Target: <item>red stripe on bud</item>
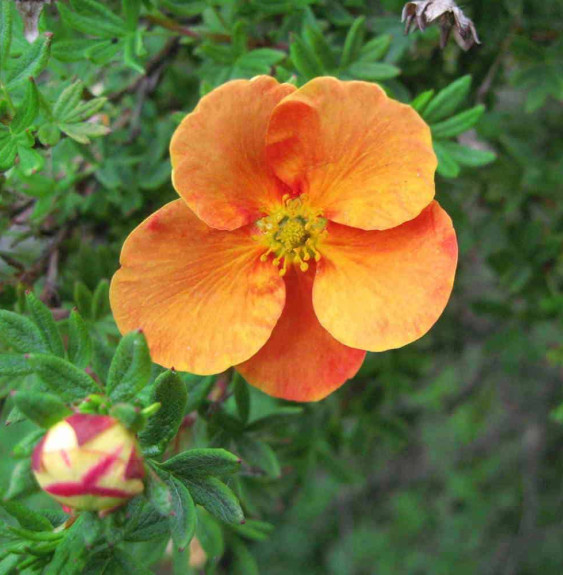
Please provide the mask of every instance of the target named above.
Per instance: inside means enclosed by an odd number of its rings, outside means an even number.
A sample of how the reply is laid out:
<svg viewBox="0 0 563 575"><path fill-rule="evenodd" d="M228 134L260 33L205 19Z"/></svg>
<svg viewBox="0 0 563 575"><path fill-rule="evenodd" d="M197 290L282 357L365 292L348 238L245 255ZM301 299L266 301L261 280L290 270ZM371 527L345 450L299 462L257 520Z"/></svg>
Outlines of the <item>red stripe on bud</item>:
<svg viewBox="0 0 563 575"><path fill-rule="evenodd" d="M42 459L43 452L43 448L46 438L45 434L35 447L32 454L32 467L33 471L40 472L43 470Z"/></svg>
<svg viewBox="0 0 563 575"><path fill-rule="evenodd" d="M69 417L65 420L73 429L77 438L78 445L82 445L99 435L117 423L115 419L109 416L105 416L93 414L76 414Z"/></svg>
<svg viewBox="0 0 563 575"><path fill-rule="evenodd" d="M144 477L145 473L143 462L138 453L135 447L133 447L130 454L129 460L128 460L124 475L125 479L141 479Z"/></svg>

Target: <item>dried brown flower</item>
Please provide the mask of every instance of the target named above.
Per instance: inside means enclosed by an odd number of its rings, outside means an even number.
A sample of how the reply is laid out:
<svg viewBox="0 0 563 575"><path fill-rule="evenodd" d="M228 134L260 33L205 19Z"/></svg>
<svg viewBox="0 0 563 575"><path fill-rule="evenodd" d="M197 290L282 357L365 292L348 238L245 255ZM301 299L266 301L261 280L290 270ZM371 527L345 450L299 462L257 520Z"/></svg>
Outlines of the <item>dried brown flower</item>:
<svg viewBox="0 0 563 575"><path fill-rule="evenodd" d="M16 0L16 7L22 18L24 23L24 34L26 39L29 43L33 43L37 38L39 34L38 29L38 23L44 4L50 4L51 0Z"/></svg>
<svg viewBox="0 0 563 575"><path fill-rule="evenodd" d="M453 0L426 0L409 2L403 7L402 20L405 24L405 33L408 34L413 26L423 31L430 25L437 22L441 30L440 43L442 50L447 43L452 29L455 41L462 49L467 51L475 44L480 44L476 29L471 19L466 16Z"/></svg>

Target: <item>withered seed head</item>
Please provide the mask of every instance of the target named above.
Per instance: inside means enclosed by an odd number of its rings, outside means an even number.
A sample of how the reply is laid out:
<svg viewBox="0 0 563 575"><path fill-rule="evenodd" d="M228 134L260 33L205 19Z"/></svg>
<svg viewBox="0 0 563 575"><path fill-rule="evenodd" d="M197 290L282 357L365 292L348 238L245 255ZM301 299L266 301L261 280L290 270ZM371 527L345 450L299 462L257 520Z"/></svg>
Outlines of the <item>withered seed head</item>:
<svg viewBox="0 0 563 575"><path fill-rule="evenodd" d="M453 28L454 39L461 48L467 51L475 44L480 44L476 29L471 19L466 16L453 0L425 0L409 2L405 5L402 12L402 22L405 22L405 34L410 33L412 25L422 31L435 22L440 26L441 33L440 46L444 49Z"/></svg>

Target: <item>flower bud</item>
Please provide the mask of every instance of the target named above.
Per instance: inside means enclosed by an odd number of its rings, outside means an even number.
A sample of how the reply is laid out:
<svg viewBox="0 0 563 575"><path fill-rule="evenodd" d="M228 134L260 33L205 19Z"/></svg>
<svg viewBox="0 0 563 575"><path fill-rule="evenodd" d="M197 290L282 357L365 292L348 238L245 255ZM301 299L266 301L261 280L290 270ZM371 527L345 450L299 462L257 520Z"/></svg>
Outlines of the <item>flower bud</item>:
<svg viewBox="0 0 563 575"><path fill-rule="evenodd" d="M75 414L53 426L35 448L32 457L32 466L34 474L41 488L63 505L76 510L107 510L118 506L143 491L144 468L135 436L113 417L93 414Z"/></svg>

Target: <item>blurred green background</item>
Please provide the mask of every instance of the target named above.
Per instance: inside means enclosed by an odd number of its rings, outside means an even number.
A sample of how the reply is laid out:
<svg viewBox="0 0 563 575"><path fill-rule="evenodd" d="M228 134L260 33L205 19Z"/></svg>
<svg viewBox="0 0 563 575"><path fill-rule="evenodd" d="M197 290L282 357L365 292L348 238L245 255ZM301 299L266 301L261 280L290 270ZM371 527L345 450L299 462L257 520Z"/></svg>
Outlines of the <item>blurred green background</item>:
<svg viewBox="0 0 563 575"><path fill-rule="evenodd" d="M392 0L233 0L104 2L117 21L76 0L46 6L38 27L45 56L35 54L29 69L46 104L30 130L32 141L0 139L4 175L0 177L0 306L13 310L22 286L31 287L63 318L65 309L84 303L116 269L122 240L143 218L173 197L167 148L173 128L205 92L230 79L265 73L300 84L323 73L378 82L394 97L407 103L431 89L437 93L464 77L451 110L448 97L427 119L433 128L440 167L436 182L438 200L453 218L460 246L459 268L451 302L430 334L401 350L369 355L359 375L322 403L305 406L302 415L287 418L262 433L281 461L282 478L247 477L243 497L250 514L277 526L268 540L250 545L262 573L324 575L560 575L563 571L563 336L563 39L563 4L557 0L470 0L461 6L474 21L482 43L465 53L452 41L441 51L437 27L405 36L400 19L403 2ZM8 455L23 431L15 426L0 430L0 486L6 488L14 462ZM72 119L51 113L59 94L79 78L78 98L86 108ZM14 9L12 56L30 58L19 17ZM116 334L107 308L92 319L101 334ZM439 124L467 109L474 115L458 129ZM210 430L195 430L195 443L222 444ZM23 79L9 93L16 108L27 96ZM218 569L221 573L245 572L226 558ZM271 400L252 390L254 404L268 409ZM0 93L0 116L9 114L10 102ZM5 397L13 386L9 378L0 377ZM96 28L80 18L99 19ZM426 96L415 101L423 112Z"/></svg>

